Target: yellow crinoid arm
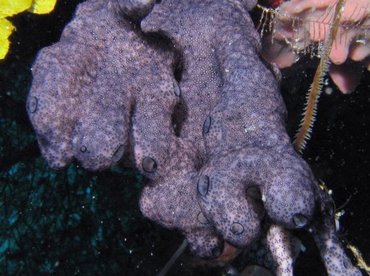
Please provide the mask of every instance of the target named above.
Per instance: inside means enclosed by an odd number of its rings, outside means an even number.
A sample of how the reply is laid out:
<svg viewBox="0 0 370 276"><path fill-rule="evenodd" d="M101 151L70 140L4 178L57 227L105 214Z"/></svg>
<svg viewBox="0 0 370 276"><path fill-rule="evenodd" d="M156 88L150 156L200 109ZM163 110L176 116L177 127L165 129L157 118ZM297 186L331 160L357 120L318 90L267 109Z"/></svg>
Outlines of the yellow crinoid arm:
<svg viewBox="0 0 370 276"><path fill-rule="evenodd" d="M30 7L29 11L36 14L45 14L49 13L54 9L56 2L56 0L34 0L31 7Z"/></svg>
<svg viewBox="0 0 370 276"><path fill-rule="evenodd" d="M9 38L15 28L10 21L5 18L10 17L17 14L27 10L30 12L37 14L43 14L50 13L54 8L57 0L0 0L0 60L4 59L9 50L10 44Z"/></svg>
<svg viewBox="0 0 370 276"><path fill-rule="evenodd" d="M14 26L11 23L11 22L4 18L0 18L0 59L4 59L9 49L10 42L9 41L9 37L13 30L14 30Z"/></svg>
<svg viewBox="0 0 370 276"><path fill-rule="evenodd" d="M40 14L44 14L49 13L54 9L56 2L56 0L0 0L0 18L3 18L15 15L26 10L27 10L33 13Z"/></svg>
<svg viewBox="0 0 370 276"><path fill-rule="evenodd" d="M17 14L26 10L31 6L33 1L31 0L0 0L0 18L8 17Z"/></svg>

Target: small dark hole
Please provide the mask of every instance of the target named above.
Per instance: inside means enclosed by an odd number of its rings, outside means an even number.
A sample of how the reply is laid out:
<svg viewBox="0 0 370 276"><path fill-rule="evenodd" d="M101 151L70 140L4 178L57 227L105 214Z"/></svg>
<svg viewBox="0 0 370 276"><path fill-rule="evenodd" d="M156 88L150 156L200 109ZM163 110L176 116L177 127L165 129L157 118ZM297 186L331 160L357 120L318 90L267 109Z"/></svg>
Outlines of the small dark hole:
<svg viewBox="0 0 370 276"><path fill-rule="evenodd" d="M175 105L172 115L172 125L175 132L175 136L180 137L183 124L187 116L187 108L185 104L181 101Z"/></svg>

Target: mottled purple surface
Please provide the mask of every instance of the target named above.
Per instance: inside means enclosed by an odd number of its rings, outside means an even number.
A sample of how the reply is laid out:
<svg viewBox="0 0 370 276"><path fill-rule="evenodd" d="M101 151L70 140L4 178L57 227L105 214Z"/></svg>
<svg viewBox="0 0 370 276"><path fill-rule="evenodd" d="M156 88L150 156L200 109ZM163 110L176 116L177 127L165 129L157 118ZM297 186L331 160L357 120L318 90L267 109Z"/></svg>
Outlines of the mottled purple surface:
<svg viewBox="0 0 370 276"><path fill-rule="evenodd" d="M265 214L250 190L258 186L266 213L272 225L267 234L269 249L274 257L277 274L286 275L292 273L293 258L288 245L289 229L311 227L328 270L331 275L348 275L357 273L344 254L333 227L333 213L326 213L326 196L320 191L309 167L293 149L285 129L285 108L274 74L259 58L260 41L247 11L254 6L253 1L226 0L222 1L200 0L165 0L154 5L154 1L116 1L90 0L80 5L73 20L66 27L59 42L41 51L33 67L34 80L28 99L27 108L43 154L51 166L61 168L76 158L86 169L102 170L116 163L124 156L132 161L151 182L142 192L140 206L144 215L166 227L178 229L185 235L193 252L204 257L216 257L221 253L224 240L238 247L248 246L261 236L261 222ZM315 209L319 209L319 215L314 217Z"/></svg>
<svg viewBox="0 0 370 276"><path fill-rule="evenodd" d="M124 152L131 151L131 145L135 151L135 160L144 173L154 178L155 174L162 174L168 161L168 156L172 143L176 143L171 120L172 111L178 99L175 93L176 81L173 77L171 59L172 53L164 50L153 42L143 39L130 23L115 13L116 6L112 4L108 5L103 1L92 1L87 4L80 5L72 22L65 28L60 42L41 51L32 69L34 77L33 84L28 101L28 110L32 121L35 126L42 152L52 167L63 167L75 157L86 169L97 170L105 169L120 160ZM155 155L158 166L156 172L150 173L155 165L144 161L144 157L150 157ZM143 169L141 163L146 163Z"/></svg>
<svg viewBox="0 0 370 276"><path fill-rule="evenodd" d="M222 2L208 1L165 1L153 7L152 12L140 23L144 32L160 32L171 38L176 48L183 53L183 73L180 85L184 101L191 111L186 118L180 135L193 141L205 139L205 156L198 182L198 199L203 212L225 239L237 246L245 246L258 236L260 219L252 204L245 197L246 190L253 186L261 187L262 196L266 199L265 206L270 217L276 222L295 229L293 216L305 217L307 222L312 216L314 206L313 177L307 165L294 151L285 130L284 114L285 108L274 75L262 62L258 55L259 37L247 12L239 2L226 1ZM150 191L142 202L143 213L151 217L152 207L146 208L147 202L158 202L157 197L150 198L157 193ZM163 190L172 189L175 183L169 183ZM147 189L159 189L155 187Z"/></svg>

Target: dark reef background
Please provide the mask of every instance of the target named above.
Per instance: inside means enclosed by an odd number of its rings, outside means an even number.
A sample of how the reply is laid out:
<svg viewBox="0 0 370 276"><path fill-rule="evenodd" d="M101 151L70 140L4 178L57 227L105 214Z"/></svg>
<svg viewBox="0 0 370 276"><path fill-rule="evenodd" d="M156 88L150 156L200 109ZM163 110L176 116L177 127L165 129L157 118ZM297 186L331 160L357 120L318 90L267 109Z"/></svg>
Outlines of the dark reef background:
<svg viewBox="0 0 370 276"><path fill-rule="evenodd" d="M179 233L162 228L143 217L138 209L138 198L145 181L137 171L117 166L108 171L94 173L85 171L75 163L60 171L51 170L41 156L25 108L25 102L32 78L30 68L39 49L57 41L64 26L70 19L79 0L60 0L54 12L49 15L39 16L28 13L23 13L11 19L18 30L11 37L11 51L6 59L0 62L0 275L42 275L46 274L67 275L153 275L160 270L181 243L182 237ZM341 238L359 248L366 261L370 262L370 134L370 73L366 72L358 89L350 95L342 95L329 80L326 86L334 88L331 94L323 93L319 104L318 115L312 137L304 154L318 178L323 180L332 191L337 208L344 211L341 221ZM317 61L303 58L294 67L283 71L282 90L288 109L288 132L293 136L301 116L305 96L316 68ZM308 249L301 256L297 262L296 275L326 275L315 266L320 261L307 236L302 235L302 241ZM176 264L170 274L185 275L196 275L200 274L221 275L222 269L211 267L193 267L200 262L186 253Z"/></svg>

